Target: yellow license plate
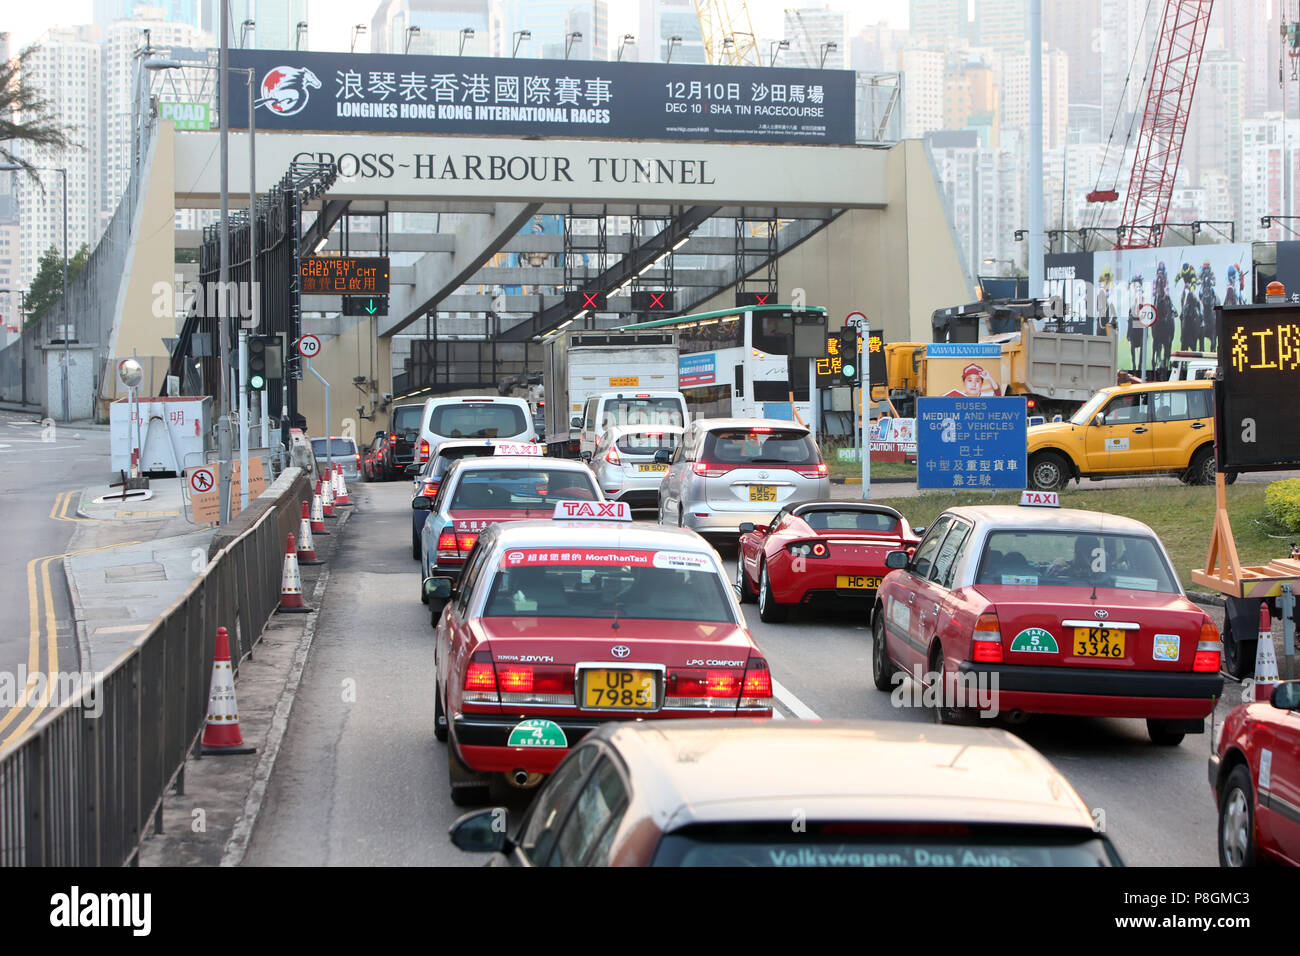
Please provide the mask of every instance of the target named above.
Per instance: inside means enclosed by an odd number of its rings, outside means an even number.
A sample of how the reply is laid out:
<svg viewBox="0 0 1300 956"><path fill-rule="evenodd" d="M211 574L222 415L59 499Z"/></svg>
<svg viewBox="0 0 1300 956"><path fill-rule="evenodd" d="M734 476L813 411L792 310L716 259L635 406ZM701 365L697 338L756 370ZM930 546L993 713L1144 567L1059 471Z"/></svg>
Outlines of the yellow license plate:
<svg viewBox="0 0 1300 956"><path fill-rule="evenodd" d="M634 710L653 710L656 705L655 692L656 684L654 671L612 668L585 670L584 689L584 701L587 708L610 708Z"/></svg>
<svg viewBox="0 0 1300 956"><path fill-rule="evenodd" d="M776 487L767 485L751 485L749 488L749 501L776 501Z"/></svg>
<svg viewBox="0 0 1300 956"><path fill-rule="evenodd" d="M882 578L853 575L837 575L836 582L837 589L878 589Z"/></svg>
<svg viewBox="0 0 1300 956"><path fill-rule="evenodd" d="M659 463L657 464L638 464L638 472L666 472L668 466L665 464Z"/></svg>
<svg viewBox="0 0 1300 956"><path fill-rule="evenodd" d="M1125 657L1125 633L1121 630L1104 628L1076 627L1074 631L1074 655L1080 657L1119 659Z"/></svg>

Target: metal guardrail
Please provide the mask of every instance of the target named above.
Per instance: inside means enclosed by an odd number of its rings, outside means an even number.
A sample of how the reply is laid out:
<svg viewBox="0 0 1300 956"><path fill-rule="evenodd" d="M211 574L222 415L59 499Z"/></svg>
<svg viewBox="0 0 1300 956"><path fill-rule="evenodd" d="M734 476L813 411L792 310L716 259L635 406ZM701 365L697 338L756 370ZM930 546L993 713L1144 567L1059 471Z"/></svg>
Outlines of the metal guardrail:
<svg viewBox="0 0 1300 956"><path fill-rule="evenodd" d="M244 532L217 551L183 596L102 674L96 686L86 687L38 722L0 756L0 866L115 866L135 863L150 825L160 832L164 796L169 787L181 782L187 757L196 750L205 725L217 627L227 626L235 666L249 654L278 603L284 510L300 507L296 480Z"/></svg>

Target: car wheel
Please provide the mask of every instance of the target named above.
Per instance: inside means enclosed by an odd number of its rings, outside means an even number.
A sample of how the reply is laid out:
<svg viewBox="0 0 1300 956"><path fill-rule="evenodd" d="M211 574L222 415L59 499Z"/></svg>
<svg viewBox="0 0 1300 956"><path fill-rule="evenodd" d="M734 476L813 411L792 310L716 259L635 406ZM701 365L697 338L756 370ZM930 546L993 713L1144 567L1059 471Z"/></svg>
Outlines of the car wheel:
<svg viewBox="0 0 1300 956"><path fill-rule="evenodd" d="M759 590L758 597L760 618L763 622L772 623L777 623L786 621L788 610L786 606L777 603L774 597L765 561L761 563Z"/></svg>
<svg viewBox="0 0 1300 956"><path fill-rule="evenodd" d="M490 798L490 787L486 775L476 773L466 768L460 760L454 745L447 748L447 755L450 791L453 804L463 807L488 803Z"/></svg>
<svg viewBox="0 0 1300 956"><path fill-rule="evenodd" d="M1253 800L1250 772L1246 765L1238 765L1229 775L1220 793L1218 836L1218 850L1220 865L1224 867L1250 867L1256 865L1256 857Z"/></svg>
<svg viewBox="0 0 1300 956"><path fill-rule="evenodd" d="M1147 725L1148 733L1152 743L1161 746L1179 746L1185 737L1185 731L1171 728L1170 722L1156 719L1147 719Z"/></svg>
<svg viewBox="0 0 1300 956"><path fill-rule="evenodd" d="M930 657L929 672L932 680L938 680L938 705L931 710L935 723L954 725L961 725L969 723L975 712L970 708L947 706L946 693L946 664L941 648L936 646Z"/></svg>
<svg viewBox="0 0 1300 956"><path fill-rule="evenodd" d="M1239 681L1253 671L1255 656L1254 652L1256 642L1239 640L1232 630L1231 615L1225 614L1224 624L1221 633L1223 652L1222 658L1224 671Z"/></svg>
<svg viewBox="0 0 1300 956"><path fill-rule="evenodd" d="M1215 483L1216 465L1212 447L1207 446L1199 450L1193 457L1186 473L1186 480L1188 484L1199 485L1211 485Z"/></svg>
<svg viewBox="0 0 1300 956"><path fill-rule="evenodd" d="M434 735L436 740L443 743L447 741L448 737L447 722L443 707L441 691L440 688L435 688L435 722Z"/></svg>
<svg viewBox="0 0 1300 956"><path fill-rule="evenodd" d="M1066 461L1061 455L1051 452L1045 452L1034 456L1029 463L1030 487L1036 490L1051 491L1064 488L1069 480L1069 473Z"/></svg>
<svg viewBox="0 0 1300 956"><path fill-rule="evenodd" d="M872 624L872 670L874 686L881 691L893 691L897 669L889 658L887 649L882 607L875 615Z"/></svg>
<svg viewBox="0 0 1300 956"><path fill-rule="evenodd" d="M738 593L739 601L743 604L751 604L756 602L757 596L755 592L750 589L744 572L743 553L737 555L737 570L735 587Z"/></svg>

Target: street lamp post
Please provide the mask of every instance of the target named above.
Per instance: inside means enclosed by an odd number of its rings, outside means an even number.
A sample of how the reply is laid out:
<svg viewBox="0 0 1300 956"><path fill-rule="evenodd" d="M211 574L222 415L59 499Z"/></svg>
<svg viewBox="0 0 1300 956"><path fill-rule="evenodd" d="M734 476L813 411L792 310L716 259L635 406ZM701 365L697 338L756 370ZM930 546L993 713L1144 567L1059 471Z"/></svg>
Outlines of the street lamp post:
<svg viewBox="0 0 1300 956"><path fill-rule="evenodd" d="M826 60L830 51L838 49L838 44L834 41L829 41L820 45L821 52L819 68L824 69Z"/></svg>
<svg viewBox="0 0 1300 956"><path fill-rule="evenodd" d="M421 28L418 26L409 26L406 31L404 49L404 54L409 54L409 51L412 37L417 36L421 34Z"/></svg>
<svg viewBox="0 0 1300 956"><path fill-rule="evenodd" d="M575 31L567 34L566 33L565 60L569 59L570 54L573 44L578 40L583 39L583 33Z"/></svg>
<svg viewBox="0 0 1300 956"><path fill-rule="evenodd" d="M674 35L668 38L668 48L665 63L671 63L671 60L675 47L681 44L682 40L681 36Z"/></svg>
<svg viewBox="0 0 1300 956"><path fill-rule="evenodd" d="M777 57L781 51L789 48L790 44L788 40L783 40L777 41L773 40L770 45L769 67L774 66Z"/></svg>
<svg viewBox="0 0 1300 956"><path fill-rule="evenodd" d="M531 31L527 30L519 30L512 33L513 42L512 58L517 57L518 50L520 45L523 40L531 38Z"/></svg>
<svg viewBox="0 0 1300 956"><path fill-rule="evenodd" d="M635 43L635 36L631 34L626 34L621 38L617 54L616 61L621 61L624 50L627 45Z"/></svg>
<svg viewBox="0 0 1300 956"><path fill-rule="evenodd" d="M467 40L475 37L475 30L472 28L461 28L460 33L458 55L463 55L464 46Z"/></svg>

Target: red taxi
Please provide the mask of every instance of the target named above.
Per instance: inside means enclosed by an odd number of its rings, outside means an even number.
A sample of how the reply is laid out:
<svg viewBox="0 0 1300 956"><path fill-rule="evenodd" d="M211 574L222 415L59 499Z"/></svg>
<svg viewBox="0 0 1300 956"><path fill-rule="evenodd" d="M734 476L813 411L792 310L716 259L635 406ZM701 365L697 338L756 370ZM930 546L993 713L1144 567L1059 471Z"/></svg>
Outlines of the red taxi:
<svg viewBox="0 0 1300 956"><path fill-rule="evenodd" d="M884 560L890 551L915 547L921 539L897 510L878 504L837 501L816 501L791 506L778 512L769 525L757 526L747 522L740 525L736 586L742 602L759 604L760 618L765 622L783 621L792 605L874 598L883 576L888 573Z"/></svg>
<svg viewBox="0 0 1300 956"><path fill-rule="evenodd" d="M436 645L435 736L447 742L451 795L457 805L486 802L491 775L500 774L514 787L536 786L586 733L608 720L683 718L771 718L773 689L768 665L748 632L717 552L694 532L630 523L626 502L571 502L556 505L556 520L492 525L480 534L454 592L449 578L432 578L427 585L433 597L451 597L438 623ZM625 519L617 521L567 520L571 517Z"/></svg>
<svg viewBox="0 0 1300 956"><path fill-rule="evenodd" d="M1218 848L1220 864L1231 868L1273 863L1300 866L1300 682L1292 681L1275 685L1267 701L1241 704L1227 715L1216 749L1209 759L1209 782L1219 810L1218 827Z"/></svg>
<svg viewBox="0 0 1300 956"><path fill-rule="evenodd" d="M1034 713L1145 718L1149 735L1156 744L1178 745L1186 733L1201 733L1224 684L1219 672L1222 647L1216 627L1206 613L1186 598L1160 541L1146 525L1131 519L1095 512L1049 508L991 506L950 508L931 525L913 556L898 550L887 558L892 571L882 583L872 612L874 684L889 692L901 681L900 669L927 689L921 703L934 706L938 719L957 722L980 712L1005 715L1014 721ZM1026 496L1054 500L1055 496L1030 491Z"/></svg>

